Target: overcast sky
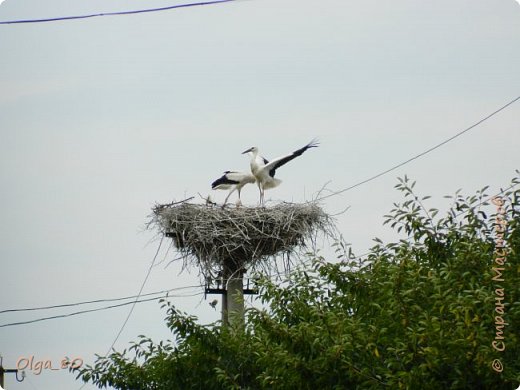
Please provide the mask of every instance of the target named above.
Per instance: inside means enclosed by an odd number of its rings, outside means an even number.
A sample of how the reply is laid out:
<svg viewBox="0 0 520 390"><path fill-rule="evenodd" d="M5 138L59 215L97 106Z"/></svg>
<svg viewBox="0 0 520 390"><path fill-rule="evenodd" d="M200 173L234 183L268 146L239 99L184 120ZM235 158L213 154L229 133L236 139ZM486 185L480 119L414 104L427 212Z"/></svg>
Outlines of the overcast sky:
<svg viewBox="0 0 520 390"><path fill-rule="evenodd" d="M317 136L322 144L277 171L283 185L266 193L270 200L299 202L311 199L324 186L337 191L368 178L418 154L456 134L520 95L520 6L516 1L446 0L431 1L251 0L143 14L47 23L0 25L0 310L137 295L159 243L143 228L153 205L211 193L210 183L226 170L248 170L249 160L241 152L255 144L268 159L293 151ZM357 254L365 253L376 236L388 240L397 237L383 224L383 216L401 196L392 188L404 174L416 180L418 193L433 196L428 205L445 207L443 196L461 188L467 195L488 184L492 194L507 186L520 166L520 101L492 118L444 146L380 178L324 201L322 205L331 215L351 207L337 218L337 226ZM63 357L80 357L90 364L95 353L104 354L114 340L131 307L127 307L25 325L0 328L0 350L6 368L13 368L20 356L52 361L55 367ZM0 4L0 21L75 15L168 6L180 1L8 0ZM143 333L158 341L169 337L158 302L139 303L115 346L121 350ZM144 289L144 293L200 284L196 269L181 274L178 262L166 267L176 253L162 251ZM19 384L8 374L6 388L68 390L81 387L68 372L47 370ZM208 323L220 317L200 296L172 298L175 305ZM82 307L0 315L0 325L90 308ZM259 198L255 185L243 189L243 203L254 206ZM202 293L201 287L178 291L183 294ZM218 191L211 197L222 202L227 193Z"/></svg>

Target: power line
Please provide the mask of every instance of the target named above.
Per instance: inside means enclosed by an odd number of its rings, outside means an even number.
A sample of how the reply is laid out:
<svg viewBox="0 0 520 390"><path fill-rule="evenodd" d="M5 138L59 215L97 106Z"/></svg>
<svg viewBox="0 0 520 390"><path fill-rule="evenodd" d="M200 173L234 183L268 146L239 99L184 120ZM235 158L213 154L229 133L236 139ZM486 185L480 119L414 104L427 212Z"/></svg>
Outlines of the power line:
<svg viewBox="0 0 520 390"><path fill-rule="evenodd" d="M478 203L471 207L466 210L454 215L454 219L462 215L474 210L478 207L483 205L488 202L492 200L493 198L505 193L510 190L511 190L519 185L520 185L520 183L517 182L512 184L508 187L502 190L496 194L488 197L484 200ZM361 258L368 255L372 253L372 250L368 250L370 251L364 253L360 255L355 256L355 258L362 260ZM405 241L410 241L415 238L413 237L409 237L406 239L403 240Z"/></svg>
<svg viewBox="0 0 520 390"><path fill-rule="evenodd" d="M132 314L136 304L139 302L139 298L141 295L145 285L150 275L159 254L164 238L164 236L162 236L155 254L146 274L136 298L126 318L111 345L103 357L105 358L107 357L122 333L128 322ZM87 383L86 381L79 389L80 390L84 388ZM203 293L198 293L198 295Z"/></svg>
<svg viewBox="0 0 520 390"><path fill-rule="evenodd" d="M122 333L127 324L136 305L147 281L151 272L153 268L159 253L165 236L162 236L155 254L145 277L143 281L139 291L137 297L132 306L126 318L111 345L103 357L105 358L107 357ZM88 382L85 382L79 389L79 390L83 389Z"/></svg>
<svg viewBox="0 0 520 390"><path fill-rule="evenodd" d="M174 9L210 5L230 2L238 0L213 0L215 1L198 2L155 8L135 10L126 11L108 12L91 14L71 16L59 17L36 19L13 20L9 21L1 21L0 24L14 24L35 23L50 22L79 19L82 19L105 16L112 16L136 14L145 13L165 11Z"/></svg>
<svg viewBox="0 0 520 390"><path fill-rule="evenodd" d="M148 302L156 300L163 298L174 297L189 297L203 294L200 291L199 293L184 295L174 295L174 296L166 294L163 296L150 298L129 302L92 309L84 310L76 312L60 315L46 317L25 321L4 324L0 325L0 328L33 323L54 319L64 318L78 315L82 314L89 313L111 309L125 306L138 303Z"/></svg>
<svg viewBox="0 0 520 390"><path fill-rule="evenodd" d="M132 295L134 296L129 296L116 298L102 299L62 304L28 308L11 309L1 310L0 314L16 312L35 311L52 309L68 307L72 307L96 303L113 302L121 301L138 297L137 295ZM169 293L169 292L198 287L204 287L201 285L194 285L192 286L187 286L174 288L160 291L143 294L140 297L144 297L156 295Z"/></svg>
<svg viewBox="0 0 520 390"><path fill-rule="evenodd" d="M122 333L132 314L136 304L137 303L147 281L153 268L163 242L164 236L163 236L160 241L156 252L141 286L136 298L124 322L115 338L105 356L105 358L112 349Z"/></svg>
<svg viewBox="0 0 520 390"><path fill-rule="evenodd" d="M505 109L520 99L520 95L514 99L469 127L459 132L451 137L432 147L384 171L339 191L336 191L328 195L316 199L316 201L320 201L343 193L360 186L364 184L374 180L411 162L437 149L467 132L484 122Z"/></svg>

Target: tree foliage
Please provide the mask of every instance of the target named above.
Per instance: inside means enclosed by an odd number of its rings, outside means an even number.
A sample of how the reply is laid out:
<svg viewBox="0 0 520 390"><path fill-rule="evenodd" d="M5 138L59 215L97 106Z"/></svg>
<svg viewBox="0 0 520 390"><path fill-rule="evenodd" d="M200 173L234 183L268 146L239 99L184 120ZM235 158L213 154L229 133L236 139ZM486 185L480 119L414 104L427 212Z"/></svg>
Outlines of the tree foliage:
<svg viewBox="0 0 520 390"><path fill-rule="evenodd" d="M260 297L268 309L248 309L245 328L222 327L219 323L207 326L199 325L195 317L182 313L165 300L166 322L176 339L172 342L155 343L144 336L127 350L98 358L94 365L79 369L78 377L101 388L109 386L119 389L371 389L515 389L520 382L520 224L515 193L504 194L505 205L507 260L498 278L496 268L496 226L499 216L494 205L486 205L485 188L469 198L458 193L452 197L452 206L442 218L437 210L424 207L428 197L420 198L414 194L413 184L405 178L396 186L405 196L385 218L385 222L406 236L397 242L386 244L379 240L361 263L339 242L336 251L342 253L340 261L329 262L317 257L307 269L292 273L284 284L276 284L266 279L261 282ZM503 337L505 351L498 351L491 345L497 336ZM497 372L490 366L497 358L503 365L503 372ZM497 328L498 317L508 324ZM497 297L503 308L497 310Z"/></svg>

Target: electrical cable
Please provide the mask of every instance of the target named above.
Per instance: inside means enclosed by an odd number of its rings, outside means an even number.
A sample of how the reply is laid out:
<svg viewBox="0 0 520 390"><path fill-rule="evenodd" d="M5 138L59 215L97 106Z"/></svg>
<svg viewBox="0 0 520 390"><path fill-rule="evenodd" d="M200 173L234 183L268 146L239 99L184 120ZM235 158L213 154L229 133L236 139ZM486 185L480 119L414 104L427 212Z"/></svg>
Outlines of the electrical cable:
<svg viewBox="0 0 520 390"><path fill-rule="evenodd" d="M200 291L199 293L183 295L174 295L174 296L166 294L163 296L150 298L129 302L122 303L93 309L89 309L71 313L40 318L31 320L4 324L0 325L0 328L33 323L54 319L64 318L78 315L82 314L89 313L111 309L125 306L133 304L135 307L135 304L140 303L154 301L162 298L175 297L189 297L204 294Z"/></svg>
<svg viewBox="0 0 520 390"><path fill-rule="evenodd" d="M231 2L238 0L214 0L212 1L189 3L176 5L157 8L124 11L108 12L91 14L71 16L59 17L36 19L13 20L9 21L0 21L0 25L7 24L14 24L35 23L50 22L79 19L82 19L105 16L114 16L135 14L157 12L181 8L210 5Z"/></svg>
<svg viewBox="0 0 520 390"><path fill-rule="evenodd" d="M39 307L28 308L12 309L1 310L0 314L7 313L16 312L35 311L53 309L57 308L72 307L84 305L97 303L112 302L120 301L135 298L139 296L136 295L131 296L116 298L102 299L72 303L54 305ZM163 294L170 292L175 291L192 288L203 287L202 285L195 285L191 286L187 286L174 288L160 291L143 294L140 297L144 297L156 295Z"/></svg>
<svg viewBox="0 0 520 390"><path fill-rule="evenodd" d="M154 266L156 260L163 242L164 236L160 240L157 250L148 270L146 275L143 281L134 303L131 308L116 337L112 343L105 356L106 357L112 349L122 333L132 314L136 304L138 301L141 294Z"/></svg>
<svg viewBox="0 0 520 390"><path fill-rule="evenodd" d="M112 349L122 333L127 324L136 305L136 304L148 300L139 301L139 298L149 277L159 253L164 239L164 235L160 241L156 252L143 282L140 289L136 299L133 304L124 322L114 340L108 350L104 356L106 358ZM79 388L81 389L88 383L86 382ZM191 296L199 295L203 293L198 293Z"/></svg>
<svg viewBox="0 0 520 390"><path fill-rule="evenodd" d="M364 184L374 180L421 157L437 149L474 128L510 106L517 101L520 100L520 95L514 99L472 125L449 138L422 152L390 168L371 177L352 185L351 186L341 190L332 192L332 193L316 199L316 201L320 201L343 193L360 186Z"/></svg>
<svg viewBox="0 0 520 390"><path fill-rule="evenodd" d="M520 183L513 183L508 187L502 190L496 194L488 197L484 200L469 208L468 209L457 214L455 214L454 218L456 218L473 210L482 205L483 205L488 202L495 197L496 197L520 185ZM362 257L366 256L372 253L372 251L369 251L357 256L354 257L362 261ZM410 241L414 238L413 237L409 237L405 239L403 240L405 241Z"/></svg>
<svg viewBox="0 0 520 390"><path fill-rule="evenodd" d="M136 303L137 303L146 283L151 272L153 268L158 256L165 236L162 236L158 246L157 250L151 263L149 267L146 275L143 281L140 289L136 299L133 304L128 314L119 331L111 345L103 357L105 358L107 357L122 333L128 322L135 307ZM79 389L80 390L89 382L85 382Z"/></svg>

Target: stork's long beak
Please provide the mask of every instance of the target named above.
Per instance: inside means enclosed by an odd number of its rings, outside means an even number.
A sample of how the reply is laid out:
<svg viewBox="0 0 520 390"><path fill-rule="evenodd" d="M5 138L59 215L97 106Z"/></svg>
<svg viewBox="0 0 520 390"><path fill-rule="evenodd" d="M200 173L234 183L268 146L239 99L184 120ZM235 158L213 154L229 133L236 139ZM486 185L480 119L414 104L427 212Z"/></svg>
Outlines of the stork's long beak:
<svg viewBox="0 0 520 390"><path fill-rule="evenodd" d="M253 147L252 147L248 149L241 153L244 154L248 153L252 151Z"/></svg>

